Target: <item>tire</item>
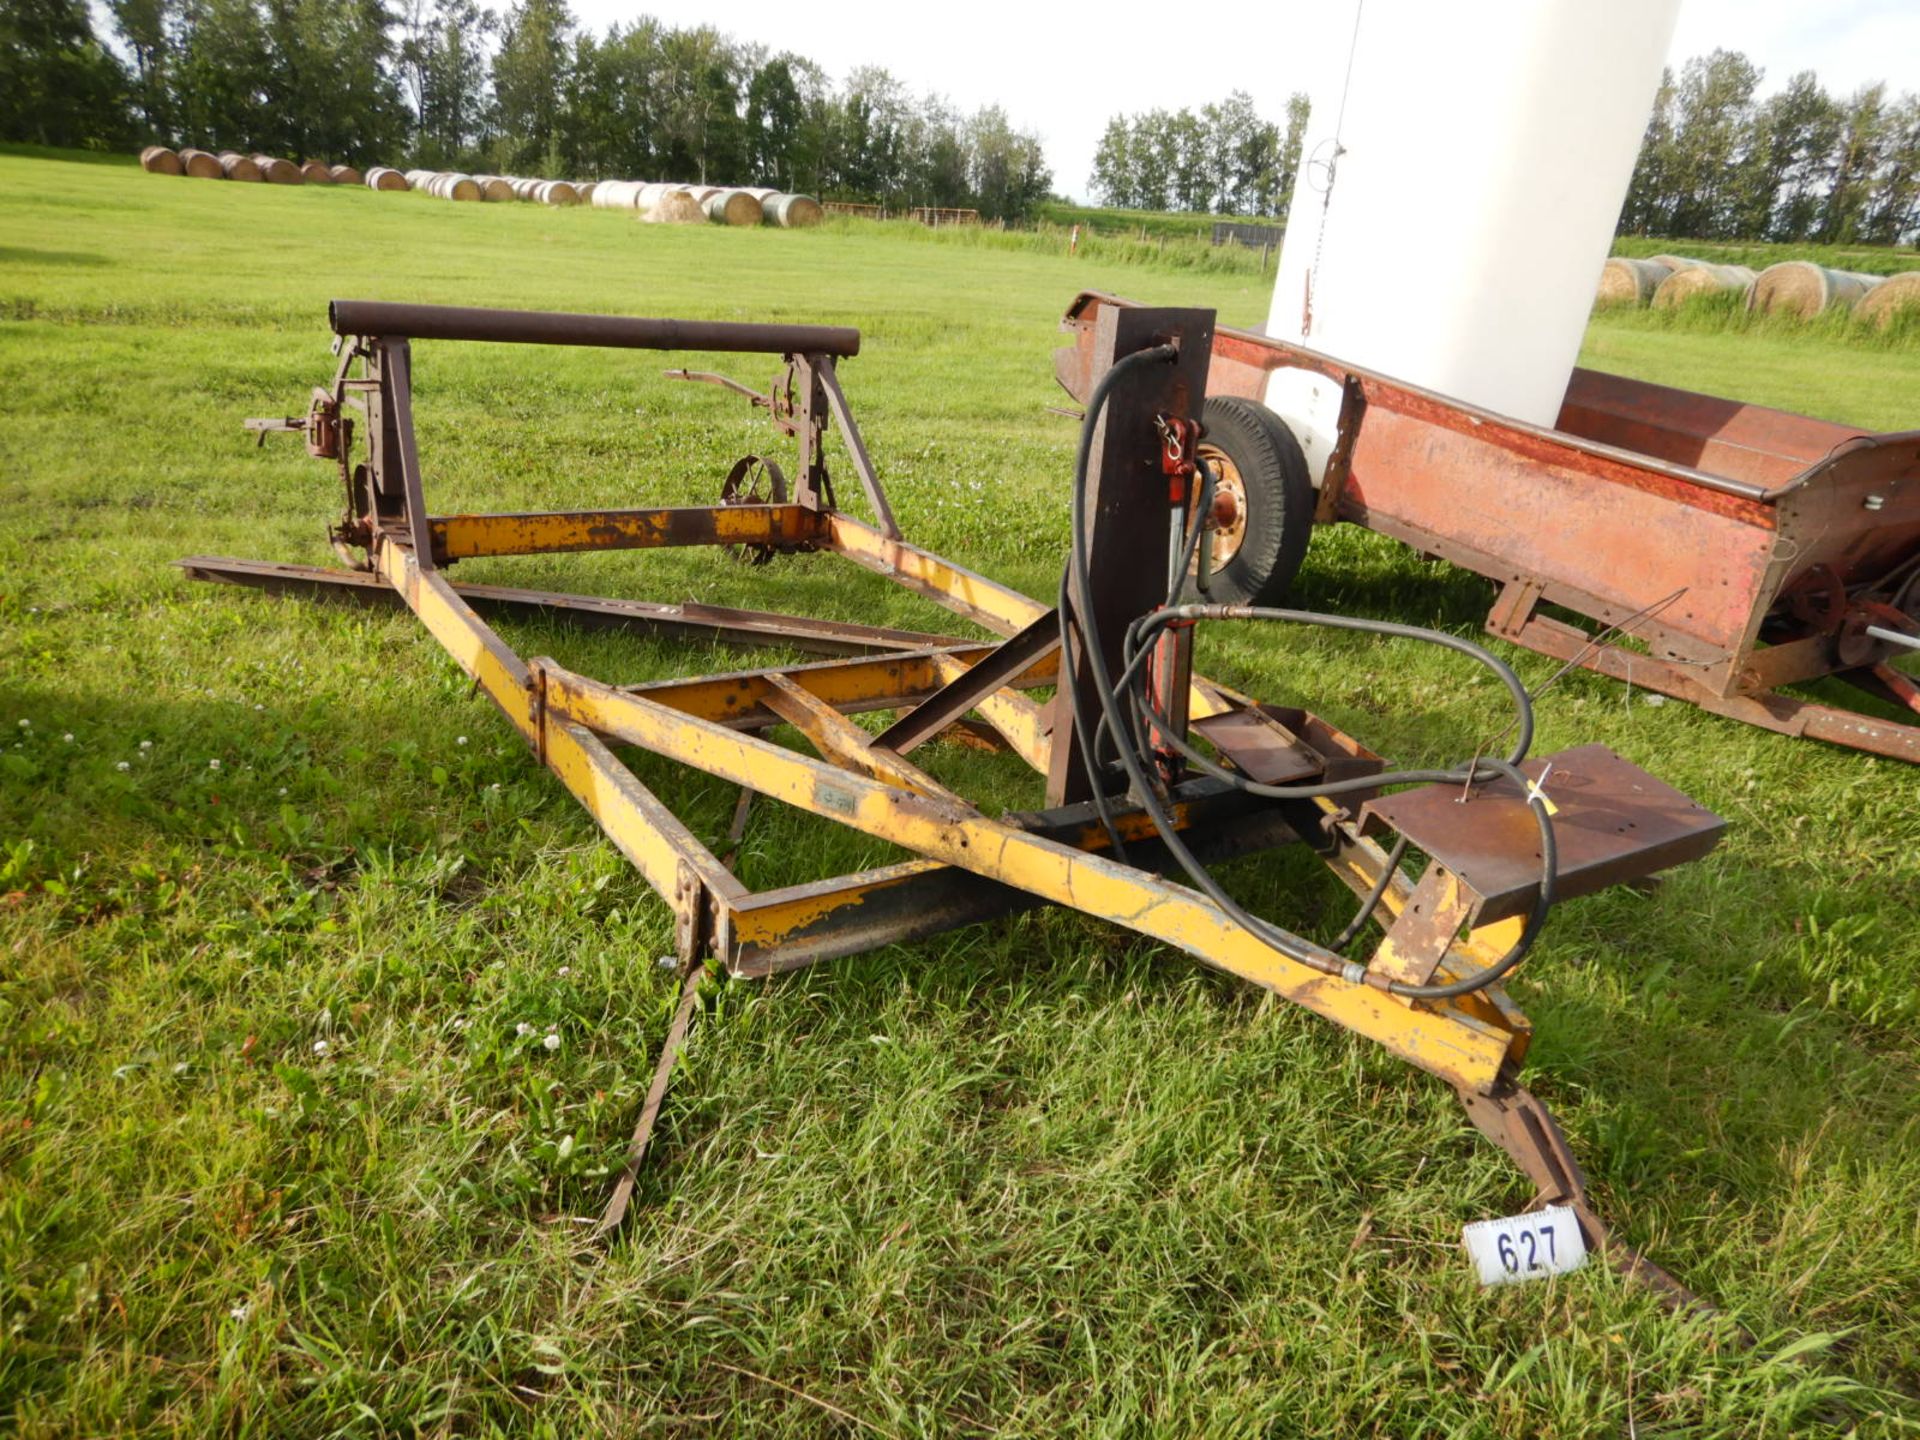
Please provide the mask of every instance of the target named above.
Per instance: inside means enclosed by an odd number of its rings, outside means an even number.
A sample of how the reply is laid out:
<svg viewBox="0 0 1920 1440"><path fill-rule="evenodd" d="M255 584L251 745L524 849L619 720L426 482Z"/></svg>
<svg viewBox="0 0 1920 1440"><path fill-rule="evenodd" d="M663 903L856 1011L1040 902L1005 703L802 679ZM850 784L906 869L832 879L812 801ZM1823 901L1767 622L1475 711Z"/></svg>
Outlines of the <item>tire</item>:
<svg viewBox="0 0 1920 1440"><path fill-rule="evenodd" d="M1188 601L1275 606L1283 604L1305 556L1314 520L1315 495L1304 453L1285 423L1263 404L1235 397L1208 397L1203 410L1204 437L1198 449L1215 473L1217 488L1236 495L1240 520L1206 542L1223 561L1212 570L1207 591L1202 595L1191 576L1184 593Z"/></svg>

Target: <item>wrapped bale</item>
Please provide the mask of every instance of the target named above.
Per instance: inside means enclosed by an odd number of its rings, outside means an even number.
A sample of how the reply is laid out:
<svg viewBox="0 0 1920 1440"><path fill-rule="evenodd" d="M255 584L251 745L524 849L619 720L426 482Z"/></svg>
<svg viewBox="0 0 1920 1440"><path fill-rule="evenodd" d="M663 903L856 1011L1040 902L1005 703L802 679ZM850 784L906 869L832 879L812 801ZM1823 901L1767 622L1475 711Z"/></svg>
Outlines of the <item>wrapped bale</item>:
<svg viewBox="0 0 1920 1440"><path fill-rule="evenodd" d="M651 194L643 198L640 208L641 219L649 223L676 224L706 224L707 214L685 188L671 185L647 186Z"/></svg>
<svg viewBox="0 0 1920 1440"><path fill-rule="evenodd" d="M349 165L337 164L329 167L330 176L333 183L341 185L359 185L364 183L364 177L359 170Z"/></svg>
<svg viewBox="0 0 1920 1440"><path fill-rule="evenodd" d="M483 199L482 187L470 176L454 172L440 172L433 175L425 188L434 197L453 201L477 203Z"/></svg>
<svg viewBox="0 0 1920 1440"><path fill-rule="evenodd" d="M1649 258L1655 262L1666 266L1671 270L1678 270L1689 266L1704 265L1714 263L1698 257L1687 257L1664 253Z"/></svg>
<svg viewBox="0 0 1920 1440"><path fill-rule="evenodd" d="M1605 261L1596 294L1596 303L1603 305L1627 305L1643 308L1650 304L1660 283L1672 273L1672 267L1663 261L1614 257Z"/></svg>
<svg viewBox="0 0 1920 1440"><path fill-rule="evenodd" d="M221 152L218 159L228 180L247 182L264 182L265 177L259 166L248 157L234 152Z"/></svg>
<svg viewBox="0 0 1920 1440"><path fill-rule="evenodd" d="M791 193L774 193L762 201L766 222L785 228L802 228L819 224L824 217L824 209L814 197Z"/></svg>
<svg viewBox="0 0 1920 1440"><path fill-rule="evenodd" d="M388 167L374 167L366 172L364 183L370 188L380 191L406 191L412 188L411 183L403 173Z"/></svg>
<svg viewBox="0 0 1920 1440"><path fill-rule="evenodd" d="M290 161L263 154L257 153L250 157L259 168L266 182L274 184L303 184L301 168Z"/></svg>
<svg viewBox="0 0 1920 1440"><path fill-rule="evenodd" d="M180 155L168 147L153 145L144 148L140 153L140 162L142 169L150 173L178 176L185 172Z"/></svg>
<svg viewBox="0 0 1920 1440"><path fill-rule="evenodd" d="M503 177L491 175L482 175L471 177L480 188L482 199L487 202L502 202L514 200L516 195L511 182Z"/></svg>
<svg viewBox="0 0 1920 1440"><path fill-rule="evenodd" d="M580 204L590 204L599 182L568 182L575 191Z"/></svg>
<svg viewBox="0 0 1920 1440"><path fill-rule="evenodd" d="M535 191L535 197L539 202L550 206L569 207L579 204L579 194L568 181L540 181Z"/></svg>
<svg viewBox="0 0 1920 1440"><path fill-rule="evenodd" d="M425 190L439 172L423 169L410 169L403 173L410 189Z"/></svg>
<svg viewBox="0 0 1920 1440"><path fill-rule="evenodd" d="M187 148L180 151L178 157L186 175L193 178L226 179L226 172L218 156L200 149Z"/></svg>
<svg viewBox="0 0 1920 1440"><path fill-rule="evenodd" d="M1709 294L1730 292L1745 296L1757 279L1756 273L1749 267L1734 265L1693 264L1677 270L1659 284L1652 302L1656 308L1668 309L1677 307L1696 297Z"/></svg>
<svg viewBox="0 0 1920 1440"><path fill-rule="evenodd" d="M603 181L596 186L591 203L596 208L620 210L631 210L637 207L639 194L644 187L636 181Z"/></svg>
<svg viewBox="0 0 1920 1440"><path fill-rule="evenodd" d="M699 185L683 186L697 203L704 209L709 199L725 187Z"/></svg>
<svg viewBox="0 0 1920 1440"><path fill-rule="evenodd" d="M716 192L705 201L707 216L714 222L730 226L758 226L763 220L763 208L759 200L741 189L727 189Z"/></svg>
<svg viewBox="0 0 1920 1440"><path fill-rule="evenodd" d="M333 167L324 162L316 161L307 161L300 166L300 173L306 183L328 185L336 183L333 173Z"/></svg>
<svg viewBox="0 0 1920 1440"><path fill-rule="evenodd" d="M1856 303L1854 313L1862 319L1883 328L1891 324L1897 316L1904 314L1920 317L1920 269L1885 278Z"/></svg>
<svg viewBox="0 0 1920 1440"><path fill-rule="evenodd" d="M1760 273L1749 296L1749 307L1763 313L1782 313L1810 318L1832 308L1849 309L1880 283L1880 277L1825 268L1806 261L1788 261L1771 266Z"/></svg>

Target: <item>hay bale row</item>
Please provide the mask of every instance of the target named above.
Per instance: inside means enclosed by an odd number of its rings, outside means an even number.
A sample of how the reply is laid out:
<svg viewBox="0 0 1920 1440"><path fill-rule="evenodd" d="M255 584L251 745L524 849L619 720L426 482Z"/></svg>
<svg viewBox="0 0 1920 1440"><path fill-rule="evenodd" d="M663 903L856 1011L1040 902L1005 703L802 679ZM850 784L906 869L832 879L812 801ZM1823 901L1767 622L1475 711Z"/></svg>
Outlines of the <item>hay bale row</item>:
<svg viewBox="0 0 1920 1440"><path fill-rule="evenodd" d="M1808 319L1832 308L1852 309L1863 297L1880 284L1882 277L1830 269L1806 261L1788 261L1771 266L1761 272L1749 297L1749 307L1763 313L1785 313Z"/></svg>
<svg viewBox="0 0 1920 1440"><path fill-rule="evenodd" d="M299 165L287 160L263 154L243 155L232 151L216 154L189 147L177 151L158 145L145 147L140 154L141 168L153 174L284 184L360 184L361 173L352 167L311 160Z"/></svg>
<svg viewBox="0 0 1920 1440"><path fill-rule="evenodd" d="M140 154L141 166L152 173L282 184L364 184L376 190L418 190L451 200L501 202L515 199L560 207L588 203L600 208L633 211L648 222L686 224L711 222L733 226L768 224L794 228L820 223L824 208L811 197L759 187L688 186L630 181L573 182L416 169L402 172L389 167L375 167L363 174L354 167L310 160L302 164L263 154L211 153L191 148L176 151L164 146L147 146Z"/></svg>

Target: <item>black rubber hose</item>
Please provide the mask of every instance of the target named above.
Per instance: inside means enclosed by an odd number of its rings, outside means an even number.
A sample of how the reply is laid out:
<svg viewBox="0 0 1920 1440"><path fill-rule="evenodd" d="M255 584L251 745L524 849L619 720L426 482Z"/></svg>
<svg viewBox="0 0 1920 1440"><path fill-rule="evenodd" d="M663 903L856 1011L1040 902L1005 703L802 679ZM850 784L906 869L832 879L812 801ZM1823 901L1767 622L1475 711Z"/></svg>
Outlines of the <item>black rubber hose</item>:
<svg viewBox="0 0 1920 1440"><path fill-rule="evenodd" d="M1281 953L1313 969L1409 998L1448 999L1489 986L1517 966L1530 950L1552 905L1557 856L1551 821L1542 797L1528 791L1527 801L1541 830L1542 876L1536 902L1519 938L1504 956L1475 974L1438 986L1374 980L1363 967L1247 912L1224 891L1188 848L1158 798L1137 747L1119 742L1137 716L1126 713L1105 662L1087 580L1085 490L1092 440L1101 413L1118 378L1140 365L1172 360L1178 351L1165 345L1126 356L1108 370L1090 396L1076 458L1072 496L1070 553L1062 588L1078 616L1069 621L1067 605L1060 607L1063 645L1077 622L1092 683L1134 795L1170 852L1205 894L1247 931ZM1298 611L1261 611L1253 607L1166 606L1138 630L1142 637L1174 618L1270 618L1430 640L1481 659L1508 680L1513 672L1486 651L1438 632ZM1532 717L1525 691L1515 677L1508 681L1520 711L1520 732L1512 761L1478 760L1461 772L1400 772L1406 776L1472 779L1484 768L1508 775L1525 789L1528 781L1516 768L1531 741ZM1062 670L1062 690L1073 709L1086 772L1104 823L1118 843L1103 797L1099 760L1089 745L1070 666ZM1358 778L1358 783L1329 782L1321 787L1261 787L1296 797L1378 786L1390 782L1378 775ZM1128 693L1143 704L1136 681ZM1130 662L1127 673L1137 677L1138 669Z"/></svg>

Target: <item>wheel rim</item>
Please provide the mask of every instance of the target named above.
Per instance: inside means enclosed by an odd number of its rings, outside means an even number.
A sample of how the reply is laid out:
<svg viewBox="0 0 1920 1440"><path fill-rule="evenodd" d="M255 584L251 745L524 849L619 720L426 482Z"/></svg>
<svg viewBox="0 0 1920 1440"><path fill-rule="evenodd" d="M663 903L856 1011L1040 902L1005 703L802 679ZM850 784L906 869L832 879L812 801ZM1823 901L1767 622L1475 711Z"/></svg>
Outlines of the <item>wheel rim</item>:
<svg viewBox="0 0 1920 1440"><path fill-rule="evenodd" d="M1247 490L1244 478L1232 460L1217 447L1202 444L1197 451L1215 478L1215 501L1213 513L1209 518L1209 573L1219 573L1237 556L1244 542L1247 523ZM1198 571L1197 554L1192 570Z"/></svg>

